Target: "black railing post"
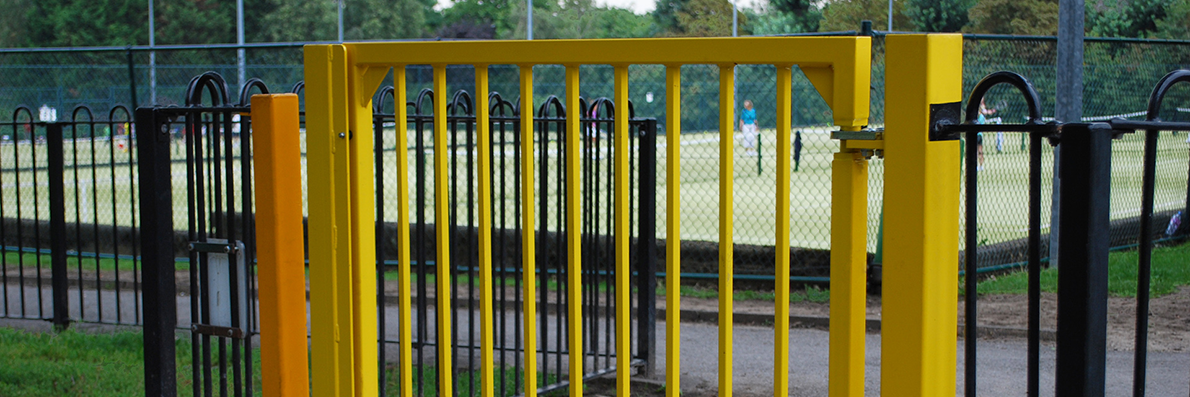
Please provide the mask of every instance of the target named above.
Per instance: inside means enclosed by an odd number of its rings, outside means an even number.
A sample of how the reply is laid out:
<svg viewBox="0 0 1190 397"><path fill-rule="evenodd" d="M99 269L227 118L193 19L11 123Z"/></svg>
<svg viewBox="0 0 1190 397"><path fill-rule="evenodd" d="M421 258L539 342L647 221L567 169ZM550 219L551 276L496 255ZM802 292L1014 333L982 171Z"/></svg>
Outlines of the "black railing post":
<svg viewBox="0 0 1190 397"><path fill-rule="evenodd" d="M137 87L135 75L135 66L132 48L129 48L126 54L129 74L130 96L130 104L133 110L138 108L137 92Z"/></svg>
<svg viewBox="0 0 1190 397"><path fill-rule="evenodd" d="M1056 396L1102 397L1105 392L1105 374L1107 310L1110 180L1112 132L1106 123L1068 124L1062 127L1061 140L1062 152L1060 168L1062 182L1061 203L1065 216L1061 216L1060 256L1067 265L1058 275L1058 305L1056 375ZM1070 264L1082 265L1081 269Z"/></svg>
<svg viewBox="0 0 1190 397"><path fill-rule="evenodd" d="M142 269L144 313L143 325L145 396L175 396L177 391L174 334L177 323L173 235L173 202L171 180L170 136L164 120L158 120L156 112L150 108L141 108L136 111L139 198L141 223Z"/></svg>
<svg viewBox="0 0 1190 397"><path fill-rule="evenodd" d="M655 258L656 238L656 167L657 155L656 151L657 121L650 118L641 129L638 143L640 147L640 161L639 174L640 186L638 207L640 211L638 239L639 260L638 275L639 300L638 307L638 351L645 364L643 370L646 377L654 376L656 368L656 262Z"/></svg>
<svg viewBox="0 0 1190 397"><path fill-rule="evenodd" d="M62 124L56 123L49 123L46 127L48 174L50 213L50 236L53 316L52 321L56 330L62 331L69 327L70 321L68 301L68 292L65 219L63 132Z"/></svg>

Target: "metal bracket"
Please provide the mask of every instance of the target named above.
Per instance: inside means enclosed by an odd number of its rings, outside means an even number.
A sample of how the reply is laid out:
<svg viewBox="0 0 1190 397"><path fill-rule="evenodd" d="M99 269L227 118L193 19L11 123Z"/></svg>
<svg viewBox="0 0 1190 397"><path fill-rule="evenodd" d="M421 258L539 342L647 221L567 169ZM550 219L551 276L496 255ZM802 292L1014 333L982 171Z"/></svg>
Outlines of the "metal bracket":
<svg viewBox="0 0 1190 397"><path fill-rule="evenodd" d="M215 325L197 324L193 324L191 329L194 333L222 337L227 337L235 339L244 339L244 333L240 328L216 326Z"/></svg>
<svg viewBox="0 0 1190 397"><path fill-rule="evenodd" d="M950 126L961 124L961 102L950 102L952 103L930 104L929 137L929 141L942 141L959 140L959 133L947 129Z"/></svg>
<svg viewBox="0 0 1190 397"><path fill-rule="evenodd" d="M188 250L195 252L228 254L237 250L234 244L203 242L190 242L188 245Z"/></svg>
<svg viewBox="0 0 1190 397"><path fill-rule="evenodd" d="M831 131L831 138L840 140L841 145L840 150L845 151L854 151L858 152L866 159L872 158L873 156L883 158L883 139L884 129L866 130L857 131Z"/></svg>

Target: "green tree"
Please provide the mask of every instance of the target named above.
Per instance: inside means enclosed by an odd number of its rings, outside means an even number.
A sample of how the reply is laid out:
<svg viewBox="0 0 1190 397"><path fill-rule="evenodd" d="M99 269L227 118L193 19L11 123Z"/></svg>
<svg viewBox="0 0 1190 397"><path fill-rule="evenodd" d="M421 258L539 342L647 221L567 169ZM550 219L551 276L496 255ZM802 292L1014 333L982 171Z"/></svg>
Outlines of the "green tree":
<svg viewBox="0 0 1190 397"><path fill-rule="evenodd" d="M44 0L33 2L33 6L24 8L25 30L24 44L28 46L87 46L110 45L114 46L147 44L148 32L143 23L147 20L147 5L141 1L125 0ZM10 25L7 29L19 29Z"/></svg>
<svg viewBox="0 0 1190 397"><path fill-rule="evenodd" d="M0 14L0 47L4 48L17 47L25 44L25 37L27 34L27 16L32 5L30 0L10 0L7 8L7 12Z"/></svg>
<svg viewBox="0 0 1190 397"><path fill-rule="evenodd" d="M346 0L344 14L344 37L349 40L418 38L426 36L426 22L424 10L434 4L421 0Z"/></svg>
<svg viewBox="0 0 1190 397"><path fill-rule="evenodd" d="M337 3L325 0L258 0L245 3L245 31L249 41L255 42L325 41L337 39Z"/></svg>
<svg viewBox="0 0 1190 397"><path fill-rule="evenodd" d="M235 4L231 2L212 0L180 0L178 1L159 1L155 3L155 14L156 44L198 44L235 43L236 39ZM135 26L142 26L139 22Z"/></svg>
<svg viewBox="0 0 1190 397"><path fill-rule="evenodd" d="M1058 27L1058 0L980 0L969 12L970 22L963 31L970 33L1029 35L1056 35Z"/></svg>
<svg viewBox="0 0 1190 397"><path fill-rule="evenodd" d="M816 32L822 19L822 10L811 2L806 0L773 0L768 7L757 10L756 16L750 16L750 28L753 34L760 35L785 34L793 33Z"/></svg>
<svg viewBox="0 0 1190 397"><path fill-rule="evenodd" d="M534 39L620 38L649 37L652 26L651 18L646 15L637 15L626 9L596 6L591 0L567 0L555 6L552 2L537 2L545 5L534 4ZM513 31L505 38L516 39L526 39L527 27L524 3L518 2L513 4L513 9L509 16L512 20L508 23L514 26Z"/></svg>
<svg viewBox="0 0 1190 397"><path fill-rule="evenodd" d="M732 4L727 0L657 0L654 16L658 35L667 36L701 37L728 36L732 35ZM738 16L742 34L747 32L746 27L748 23L747 15L741 11Z"/></svg>
<svg viewBox="0 0 1190 397"><path fill-rule="evenodd" d="M509 18L510 14L519 0L458 0L452 6L443 10L441 27L444 28L462 21L478 25L494 25L497 38L509 37L516 25L514 21ZM539 0L534 2L535 13L540 5L535 3L549 3ZM520 18L524 18L523 11Z"/></svg>
<svg viewBox="0 0 1190 397"><path fill-rule="evenodd" d="M960 32L968 22L968 10L972 5L972 0L907 0L905 7L905 12L916 31L931 32Z"/></svg>
<svg viewBox="0 0 1190 397"><path fill-rule="evenodd" d="M1153 37L1165 39L1190 39L1190 0L1176 0L1167 8L1165 18L1156 21L1156 29L1153 33Z"/></svg>
<svg viewBox="0 0 1190 397"><path fill-rule="evenodd" d="M823 17L820 27L820 31L839 31L858 30L863 20L872 20L875 29L886 29L888 24L888 0L839 0L828 3L823 10ZM911 24L905 12L905 1L898 1L893 3L893 30L900 30L911 29Z"/></svg>
<svg viewBox="0 0 1190 397"><path fill-rule="evenodd" d="M1102 0L1086 2L1086 29L1091 36L1108 37L1144 38L1153 36L1158 29L1157 22L1163 20L1167 15L1167 10L1174 5L1175 0L1132 0L1107 2Z"/></svg>

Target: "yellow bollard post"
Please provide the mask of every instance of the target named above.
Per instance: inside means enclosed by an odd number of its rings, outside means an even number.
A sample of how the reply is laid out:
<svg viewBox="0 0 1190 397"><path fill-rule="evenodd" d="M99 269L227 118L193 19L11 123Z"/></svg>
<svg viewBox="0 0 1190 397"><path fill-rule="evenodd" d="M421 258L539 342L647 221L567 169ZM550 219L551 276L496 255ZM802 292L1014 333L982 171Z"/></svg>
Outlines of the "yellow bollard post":
<svg viewBox="0 0 1190 397"><path fill-rule="evenodd" d="M884 272L881 382L883 394L893 396L954 396L956 379L957 267L959 196L959 149L957 141L930 141L931 106L959 103L961 99L962 43L961 35L926 35L891 35L887 38L885 166L885 266L896 271Z"/></svg>
<svg viewBox="0 0 1190 397"><path fill-rule="evenodd" d="M309 395L307 362L305 277L302 226L302 202L292 198L301 197L300 154L298 97L294 94L254 95L251 100L253 130L256 212L261 356L262 396L269 397Z"/></svg>

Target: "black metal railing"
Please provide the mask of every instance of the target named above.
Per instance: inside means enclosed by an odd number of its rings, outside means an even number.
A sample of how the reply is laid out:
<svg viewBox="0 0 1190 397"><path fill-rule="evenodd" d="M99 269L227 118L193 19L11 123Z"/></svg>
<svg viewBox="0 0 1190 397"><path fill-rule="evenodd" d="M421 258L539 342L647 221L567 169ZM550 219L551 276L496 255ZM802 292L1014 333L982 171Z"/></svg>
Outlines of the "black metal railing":
<svg viewBox="0 0 1190 397"><path fill-rule="evenodd" d="M1157 142L1160 131L1190 131L1190 123L1160 121L1158 117L1164 96L1174 84L1190 80L1190 71L1178 70L1163 77L1151 95L1145 121L1116 118L1103 122L1082 123L1042 122L1038 92L1023 76L1010 72L993 72L975 86L968 100L964 122L958 125L954 120L939 120L935 127L943 139L957 139L956 133L966 133L965 171L966 224L963 267L965 275L964 364L964 395L977 396L978 274L978 188L977 143L981 132L1019 132L1028 135L1030 150L1029 174L1028 287L1028 347L1027 394L1035 397L1040 392L1041 256L1041 151L1043 138L1062 149L1059 163L1061 219L1058 251L1064 265L1058 277L1056 388L1057 396L1103 396L1105 391L1108 295L1108 253L1111 247L1111 188L1112 140L1137 130L1145 130L1138 260L1133 382L1133 396L1144 396L1147 365L1150 270L1154 236L1153 219ZM997 84L1008 84L1021 92L1028 111L1028 120L1022 124L979 125L976 121L985 94ZM1185 239L1187 227L1175 231L1174 239Z"/></svg>

